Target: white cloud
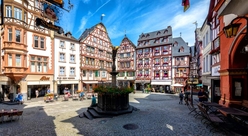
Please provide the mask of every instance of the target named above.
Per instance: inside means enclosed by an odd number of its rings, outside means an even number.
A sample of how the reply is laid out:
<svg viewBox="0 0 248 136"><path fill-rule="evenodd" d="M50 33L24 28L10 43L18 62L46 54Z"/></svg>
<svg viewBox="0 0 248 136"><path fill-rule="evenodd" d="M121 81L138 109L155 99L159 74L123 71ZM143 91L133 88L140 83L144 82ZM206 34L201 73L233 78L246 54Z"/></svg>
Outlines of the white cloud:
<svg viewBox="0 0 248 136"><path fill-rule="evenodd" d="M81 0L83 1L83 3L87 4L91 1L89 0Z"/></svg>

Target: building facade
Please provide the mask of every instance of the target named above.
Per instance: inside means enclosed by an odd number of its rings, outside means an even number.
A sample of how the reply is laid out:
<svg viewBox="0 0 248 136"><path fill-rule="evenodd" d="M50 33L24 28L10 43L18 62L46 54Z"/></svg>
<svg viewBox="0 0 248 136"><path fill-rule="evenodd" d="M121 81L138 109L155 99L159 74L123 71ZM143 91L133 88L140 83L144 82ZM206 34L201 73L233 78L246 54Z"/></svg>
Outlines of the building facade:
<svg viewBox="0 0 248 136"><path fill-rule="evenodd" d="M210 28L208 24L207 25L207 20L205 20L200 30L200 34L202 38L202 43L203 51L202 55L203 60L202 71L202 77L201 77L203 88L204 90L208 91L210 99L211 97L211 65L211 54L209 54L211 50L211 45L212 37Z"/></svg>
<svg viewBox="0 0 248 136"><path fill-rule="evenodd" d="M35 97L35 90L39 90L40 96L44 96L48 88L53 88L53 73L54 69L53 60L54 60L53 51L54 45L51 36L53 32L44 28L36 26L35 21L37 17L47 20L48 19L43 17L42 7L42 3L36 0L24 1L13 0L9 0L4 2L4 7L3 11L4 19L4 25L1 26L1 63L0 76L1 88L5 94L9 93L9 97L13 98L19 89L24 96L25 100Z"/></svg>
<svg viewBox="0 0 248 136"><path fill-rule="evenodd" d="M164 29L157 31L147 33L143 33L139 36L138 43L136 50L136 55L137 59L136 66L137 66L136 71L136 81L137 90L142 90L146 84L151 84L155 91L166 91L170 89L172 78L172 73L171 69L172 65L171 60L172 62L171 55L171 49L173 40L172 37L172 30L171 26L169 26L165 29Z"/></svg>
<svg viewBox="0 0 248 136"><path fill-rule="evenodd" d="M113 47L110 39L108 35L106 27L101 23L99 23L89 29L86 29L80 37L79 39L80 47L80 71L81 69L80 79L81 83L79 87L80 88L87 91L93 91L93 88L99 84L110 83L112 78L111 77L110 73L112 70L112 49Z"/></svg>
<svg viewBox="0 0 248 136"><path fill-rule="evenodd" d="M135 67L136 61L136 54L135 49L136 51L136 47L126 36L126 34L122 41L119 47L117 54L117 70L119 73L117 78L118 84L118 86L129 87L134 87L135 76L135 72L136 66Z"/></svg>
<svg viewBox="0 0 248 136"><path fill-rule="evenodd" d="M60 94L64 94L64 89L67 87L71 94L77 93L75 92L81 89L78 88L78 84L80 83L80 68L79 70L80 62L80 57L79 44L78 40L74 38L70 32L69 32L65 34L59 34L55 33L54 46L54 65L55 69L54 70L54 80L53 78L54 84L54 89L53 87L54 92Z"/></svg>
<svg viewBox="0 0 248 136"><path fill-rule="evenodd" d="M211 55L212 62L211 65L211 89L212 101L215 102L219 102L221 95L224 95L221 93L220 84L220 75L219 71L221 66L220 63L221 59L223 59L219 56L221 56L220 49L220 40L219 36L220 32L220 22L218 18L219 17L221 5L224 3L224 0L219 0L221 1L215 0L211 0L210 2L210 6L207 18L207 20L210 25L211 32L212 38L211 50L209 54Z"/></svg>
<svg viewBox="0 0 248 136"><path fill-rule="evenodd" d="M191 57L190 48L186 42L180 37L176 38L173 38L172 53L172 88L173 92L175 92L179 93L180 91L184 91L185 86L186 88L188 76L190 71L190 59Z"/></svg>

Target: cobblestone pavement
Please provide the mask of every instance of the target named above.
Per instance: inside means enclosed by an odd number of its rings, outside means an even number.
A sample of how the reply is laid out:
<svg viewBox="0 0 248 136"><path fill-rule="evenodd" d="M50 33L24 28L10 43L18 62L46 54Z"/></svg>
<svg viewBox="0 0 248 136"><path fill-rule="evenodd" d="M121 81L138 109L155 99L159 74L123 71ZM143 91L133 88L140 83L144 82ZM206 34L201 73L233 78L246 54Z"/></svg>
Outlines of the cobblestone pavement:
<svg viewBox="0 0 248 136"><path fill-rule="evenodd" d="M0 108L10 109L14 108L19 109L24 111L23 116L23 120L21 119L16 121L0 123L0 136L43 136L45 135L50 136L72 136L76 135L93 136L206 136L214 135L218 136L225 135L220 132L212 133L205 125L201 123L201 119L195 118L191 115L188 115L189 109L188 111L187 106L178 104L179 100L178 95L157 93L147 94L138 92L134 94L130 94L130 104L138 109L132 113L118 116L111 118L101 118L90 120L86 118L79 118L78 115L87 110L87 108L90 104L92 100L74 101L71 100L67 101L63 101L59 100L51 103L46 103L40 99L24 103L24 105L8 105L0 104ZM133 124L133 130L128 130L122 127L127 124Z"/></svg>

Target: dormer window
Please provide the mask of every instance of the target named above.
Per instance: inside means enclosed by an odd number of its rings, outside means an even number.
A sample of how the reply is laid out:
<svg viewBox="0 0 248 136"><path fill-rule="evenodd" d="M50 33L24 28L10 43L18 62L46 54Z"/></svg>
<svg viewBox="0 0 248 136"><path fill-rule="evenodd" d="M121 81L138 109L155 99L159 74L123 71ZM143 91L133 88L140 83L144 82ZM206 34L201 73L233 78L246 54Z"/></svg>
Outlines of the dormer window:
<svg viewBox="0 0 248 136"><path fill-rule="evenodd" d="M178 46L178 42L176 40L175 43L173 45L174 47Z"/></svg>
<svg viewBox="0 0 248 136"><path fill-rule="evenodd" d="M167 28L164 32L164 33L168 33L168 32Z"/></svg>
<svg viewBox="0 0 248 136"><path fill-rule="evenodd" d="M179 52L184 52L184 48L182 46L179 50Z"/></svg>
<svg viewBox="0 0 248 136"><path fill-rule="evenodd" d="M157 35L160 35L160 31L159 32L158 30Z"/></svg>
<svg viewBox="0 0 248 136"><path fill-rule="evenodd" d="M151 35L147 34L146 37L147 38Z"/></svg>

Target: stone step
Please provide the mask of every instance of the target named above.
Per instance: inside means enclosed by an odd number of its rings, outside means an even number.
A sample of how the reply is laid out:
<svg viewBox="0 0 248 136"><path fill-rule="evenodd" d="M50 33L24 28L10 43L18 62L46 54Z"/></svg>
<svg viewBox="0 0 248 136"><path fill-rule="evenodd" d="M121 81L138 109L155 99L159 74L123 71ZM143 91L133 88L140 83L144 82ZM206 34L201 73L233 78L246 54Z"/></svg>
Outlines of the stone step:
<svg viewBox="0 0 248 136"><path fill-rule="evenodd" d="M99 118L112 117L112 116L102 114L98 113L95 109L89 108L87 111L95 118Z"/></svg>
<svg viewBox="0 0 248 136"><path fill-rule="evenodd" d="M84 111L84 116L87 118L91 120L93 119L93 117L87 110L85 113Z"/></svg>

